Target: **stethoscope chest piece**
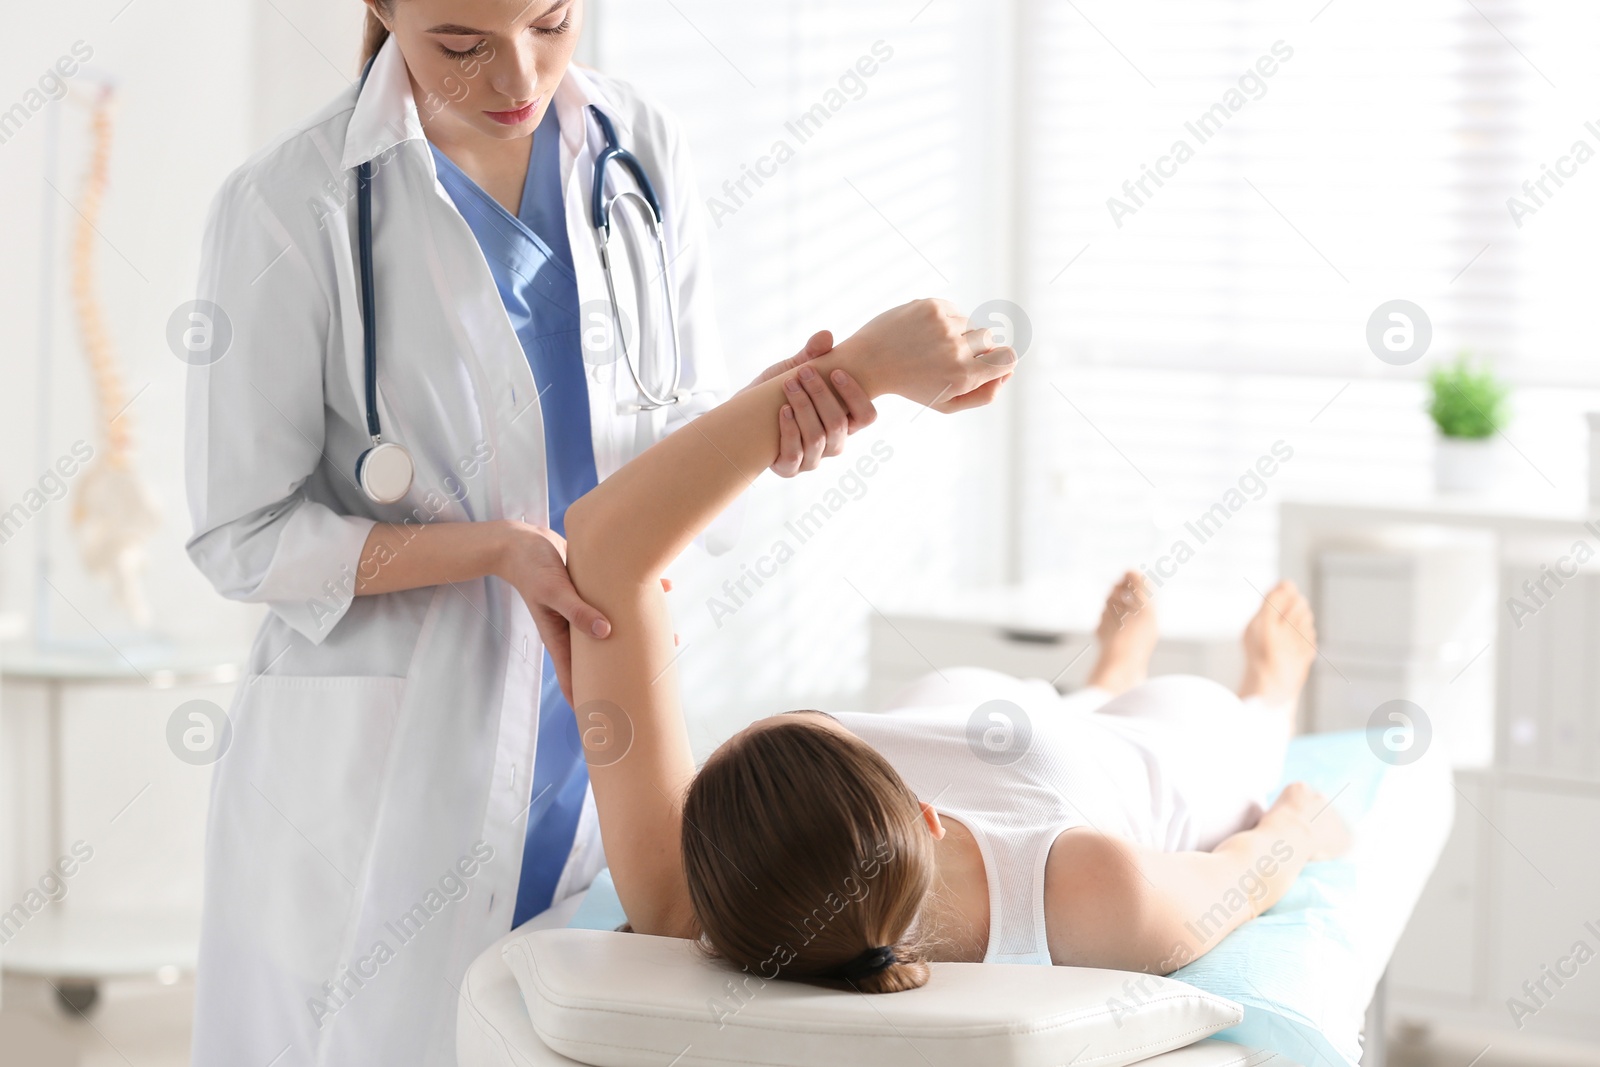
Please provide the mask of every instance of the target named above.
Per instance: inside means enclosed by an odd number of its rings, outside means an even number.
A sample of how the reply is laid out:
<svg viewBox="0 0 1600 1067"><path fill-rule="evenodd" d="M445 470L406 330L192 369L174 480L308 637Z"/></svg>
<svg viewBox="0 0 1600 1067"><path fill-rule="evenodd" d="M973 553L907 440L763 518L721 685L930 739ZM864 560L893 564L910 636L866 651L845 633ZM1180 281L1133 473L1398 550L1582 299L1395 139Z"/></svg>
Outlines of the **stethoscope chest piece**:
<svg viewBox="0 0 1600 1067"><path fill-rule="evenodd" d="M409 490L414 476L414 464L406 449L395 442L381 442L362 454L357 465L357 477L361 488L369 498L378 503L394 503L403 498Z"/></svg>

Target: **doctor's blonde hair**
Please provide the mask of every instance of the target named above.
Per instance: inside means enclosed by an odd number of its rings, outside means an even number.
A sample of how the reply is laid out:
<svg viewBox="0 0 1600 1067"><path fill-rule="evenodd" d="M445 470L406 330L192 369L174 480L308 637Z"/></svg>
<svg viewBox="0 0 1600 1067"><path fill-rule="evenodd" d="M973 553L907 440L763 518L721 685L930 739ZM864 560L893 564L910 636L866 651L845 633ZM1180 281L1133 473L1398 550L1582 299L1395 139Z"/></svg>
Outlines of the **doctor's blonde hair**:
<svg viewBox="0 0 1600 1067"><path fill-rule="evenodd" d="M762 978L843 984L864 993L889 993L923 986L931 975L917 921L934 879L933 846L917 798L884 757L862 741L798 717L735 736L713 753L691 783L684 799L681 851L691 903L702 931L701 948ZM870 949L891 946L896 961L878 972L849 977L851 965Z"/></svg>

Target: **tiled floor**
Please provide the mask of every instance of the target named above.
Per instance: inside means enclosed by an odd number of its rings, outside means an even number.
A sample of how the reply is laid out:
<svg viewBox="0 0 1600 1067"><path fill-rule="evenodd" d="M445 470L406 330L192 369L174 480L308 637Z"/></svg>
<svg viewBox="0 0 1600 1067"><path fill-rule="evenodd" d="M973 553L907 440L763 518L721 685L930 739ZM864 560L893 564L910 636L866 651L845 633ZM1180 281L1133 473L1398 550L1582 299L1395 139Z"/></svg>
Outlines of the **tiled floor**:
<svg viewBox="0 0 1600 1067"><path fill-rule="evenodd" d="M0 1009L0 1067L188 1067L188 1040L192 1017L192 983L186 979L173 986L161 986L152 981L121 981L105 985L100 1003L84 1018L69 1018L57 1004L53 989L41 982L7 975L3 986L4 1002ZM1404 1028L1391 1037L1390 1067L1600 1067L1600 1046L1528 1045L1496 1033L1432 1032Z"/></svg>

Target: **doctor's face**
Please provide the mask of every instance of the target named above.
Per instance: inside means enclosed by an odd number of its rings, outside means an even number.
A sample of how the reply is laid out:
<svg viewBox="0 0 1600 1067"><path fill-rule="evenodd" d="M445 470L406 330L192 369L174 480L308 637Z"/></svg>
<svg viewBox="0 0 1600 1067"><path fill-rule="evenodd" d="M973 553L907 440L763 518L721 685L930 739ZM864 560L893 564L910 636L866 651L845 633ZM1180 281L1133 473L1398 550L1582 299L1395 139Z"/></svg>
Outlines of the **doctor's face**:
<svg viewBox="0 0 1600 1067"><path fill-rule="evenodd" d="M581 32L584 0L368 0L397 40L412 78L417 105L426 127L445 127L451 136L462 137L474 133L503 141L528 136L541 120L568 65Z"/></svg>

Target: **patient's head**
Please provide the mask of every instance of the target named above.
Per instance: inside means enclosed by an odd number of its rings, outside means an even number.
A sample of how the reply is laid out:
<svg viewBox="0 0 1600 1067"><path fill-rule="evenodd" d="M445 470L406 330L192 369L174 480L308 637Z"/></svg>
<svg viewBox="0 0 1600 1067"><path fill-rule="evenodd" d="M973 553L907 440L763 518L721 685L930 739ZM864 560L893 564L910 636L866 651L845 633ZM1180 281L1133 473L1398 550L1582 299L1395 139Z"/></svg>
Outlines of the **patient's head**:
<svg viewBox="0 0 1600 1067"><path fill-rule="evenodd" d="M935 873L932 840L917 798L883 757L822 712L801 712L762 719L723 744L702 767L685 798L682 850L691 901L711 951L761 977L817 981L842 978L869 948L892 946L897 961L885 969L850 979L862 992L894 992L923 985L930 974L914 926Z"/></svg>

